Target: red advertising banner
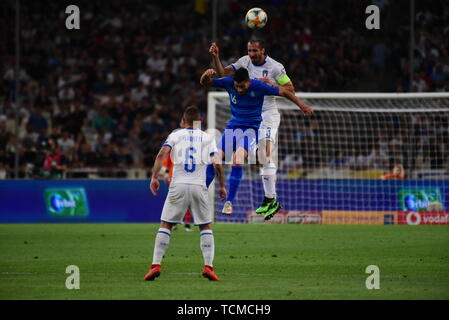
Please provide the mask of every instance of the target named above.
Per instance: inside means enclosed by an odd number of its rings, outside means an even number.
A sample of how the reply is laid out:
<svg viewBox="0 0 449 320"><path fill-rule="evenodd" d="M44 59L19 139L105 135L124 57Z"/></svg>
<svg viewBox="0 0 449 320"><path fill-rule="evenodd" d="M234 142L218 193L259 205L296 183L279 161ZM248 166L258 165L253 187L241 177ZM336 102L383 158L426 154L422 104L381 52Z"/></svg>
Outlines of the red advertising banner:
<svg viewBox="0 0 449 320"><path fill-rule="evenodd" d="M449 225L449 212L423 212L412 211L408 212L397 212L397 224L416 225Z"/></svg>

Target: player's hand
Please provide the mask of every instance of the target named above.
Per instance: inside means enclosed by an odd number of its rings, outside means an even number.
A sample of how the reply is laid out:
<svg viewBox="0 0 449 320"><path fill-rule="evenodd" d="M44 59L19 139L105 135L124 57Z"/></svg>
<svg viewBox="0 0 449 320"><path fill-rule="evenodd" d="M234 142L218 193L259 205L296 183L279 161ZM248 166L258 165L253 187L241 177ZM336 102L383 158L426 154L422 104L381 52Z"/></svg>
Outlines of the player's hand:
<svg viewBox="0 0 449 320"><path fill-rule="evenodd" d="M227 192L225 188L226 187L221 187L219 191L220 197L220 198L223 202L225 200L227 196Z"/></svg>
<svg viewBox="0 0 449 320"><path fill-rule="evenodd" d="M152 194L156 196L160 186L159 181L156 179L151 179L150 185L150 189L152 193Z"/></svg>
<svg viewBox="0 0 449 320"><path fill-rule="evenodd" d="M168 185L170 184L171 180L171 178L169 174L166 174L164 177L164 182Z"/></svg>
<svg viewBox="0 0 449 320"><path fill-rule="evenodd" d="M270 85L275 86L275 84L271 82L268 78L259 78L257 79L265 83Z"/></svg>
<svg viewBox="0 0 449 320"><path fill-rule="evenodd" d="M209 52L212 56L217 57L219 56L219 49L215 42L213 42L210 47Z"/></svg>
<svg viewBox="0 0 449 320"><path fill-rule="evenodd" d="M207 69L205 72L205 74L206 76L211 77L216 74L216 71L213 69Z"/></svg>
<svg viewBox="0 0 449 320"><path fill-rule="evenodd" d="M305 115L313 115L314 113L313 109L312 108L308 106L305 106L301 108L302 113Z"/></svg>

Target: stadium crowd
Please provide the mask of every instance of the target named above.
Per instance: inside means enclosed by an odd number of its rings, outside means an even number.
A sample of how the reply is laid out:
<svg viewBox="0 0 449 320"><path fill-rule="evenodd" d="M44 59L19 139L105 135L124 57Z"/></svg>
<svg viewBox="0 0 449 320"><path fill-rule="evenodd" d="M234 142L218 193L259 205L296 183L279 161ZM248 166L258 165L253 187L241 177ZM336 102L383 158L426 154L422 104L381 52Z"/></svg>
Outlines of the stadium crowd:
<svg viewBox="0 0 449 320"><path fill-rule="evenodd" d="M56 154L61 166L72 168L100 167L105 169L120 168L150 168L163 139L175 128L185 107L191 105L198 106L206 119L207 93L199 84L200 73L212 63L208 50L211 40L211 4L208 0L153 2L140 0L100 2L80 0L77 4L81 11L81 30L68 30L64 27L67 15L61 2L49 1L29 2L22 6L21 27L20 111L19 150L15 150L14 75L14 10L7 0L2 6L2 28L0 54L3 61L0 80L0 169L5 177L12 177L15 151L20 153L20 177L45 177L45 163ZM269 14L269 23L264 31L268 54L283 63L297 91L409 91L408 74L408 19L404 13L407 1L374 0L387 14L382 22L383 30L375 36L364 28L366 2L357 0L345 0L345 5L329 0L267 0L258 2ZM431 1L424 6L417 5L416 28L415 75L411 91L449 91L449 6L443 6L444 1ZM217 38L224 65L229 64L245 54L246 42L251 36L250 30L243 23L243 15L249 7L244 1L224 0L220 2ZM354 12L358 12L362 19L354 19Z"/></svg>

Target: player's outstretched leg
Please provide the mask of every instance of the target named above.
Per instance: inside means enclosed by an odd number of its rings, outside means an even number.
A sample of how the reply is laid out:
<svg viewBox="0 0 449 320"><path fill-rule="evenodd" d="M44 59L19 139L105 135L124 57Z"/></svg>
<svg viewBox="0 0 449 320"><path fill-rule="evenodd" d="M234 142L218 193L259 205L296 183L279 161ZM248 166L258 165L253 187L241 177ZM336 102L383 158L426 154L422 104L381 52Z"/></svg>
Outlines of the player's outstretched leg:
<svg viewBox="0 0 449 320"><path fill-rule="evenodd" d="M202 272L202 276L212 281L218 281L220 280L216 274L213 268L214 250L215 252L214 241L214 236L211 228L209 223L208 225L200 226L200 245L203 256L204 262L204 267Z"/></svg>
<svg viewBox="0 0 449 320"><path fill-rule="evenodd" d="M280 203L276 198L276 173L277 169L275 163L269 162L262 167L260 171L262 178L264 189L265 194L264 199L262 204L256 211L257 214L264 214L264 219L267 220L271 219L282 207Z"/></svg>
<svg viewBox="0 0 449 320"><path fill-rule="evenodd" d="M168 248L170 239L171 229L173 225L168 223L162 222L156 236L154 249L153 254L153 260L152 265L147 274L145 275L144 280L148 281L152 281L161 274L161 262L164 255Z"/></svg>

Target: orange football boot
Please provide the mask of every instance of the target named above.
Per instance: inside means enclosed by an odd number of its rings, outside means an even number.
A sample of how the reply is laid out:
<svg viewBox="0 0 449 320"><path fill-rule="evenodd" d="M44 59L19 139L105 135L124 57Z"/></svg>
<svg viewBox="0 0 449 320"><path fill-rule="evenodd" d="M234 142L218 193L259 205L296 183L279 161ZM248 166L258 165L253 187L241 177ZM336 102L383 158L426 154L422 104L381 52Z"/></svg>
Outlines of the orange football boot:
<svg viewBox="0 0 449 320"><path fill-rule="evenodd" d="M146 275L145 274L144 280L148 281L152 281L155 280L156 277L159 277L161 270L160 272L161 267L160 264L153 264Z"/></svg>
<svg viewBox="0 0 449 320"><path fill-rule="evenodd" d="M205 265L202 272L202 276L209 279L209 280L214 281L218 281L220 280L217 275L216 275L214 270L213 267L206 265Z"/></svg>

